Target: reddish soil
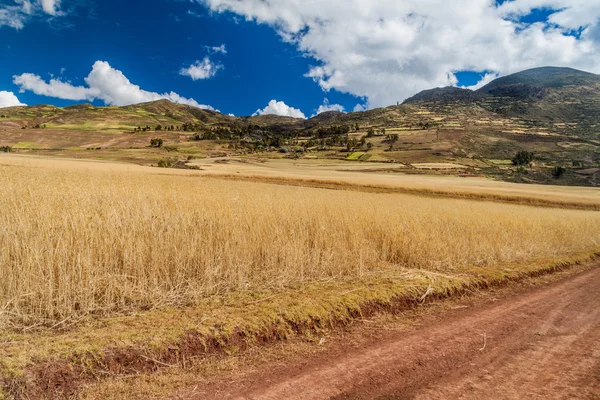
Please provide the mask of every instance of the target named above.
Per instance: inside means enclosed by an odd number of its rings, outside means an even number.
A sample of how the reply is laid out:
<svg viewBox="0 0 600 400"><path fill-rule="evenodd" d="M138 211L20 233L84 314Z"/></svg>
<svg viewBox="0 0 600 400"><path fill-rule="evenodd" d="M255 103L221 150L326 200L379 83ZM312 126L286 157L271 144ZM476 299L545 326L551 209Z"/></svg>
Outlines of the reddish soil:
<svg viewBox="0 0 600 400"><path fill-rule="evenodd" d="M595 268L545 286L503 292L497 299L450 310L425 317L416 328L396 331L390 330L378 332L378 336L368 335L363 342L352 340L338 342L325 351L303 359L260 366L256 371L197 384L192 395L181 396L188 399L330 399L600 399L600 268Z"/></svg>

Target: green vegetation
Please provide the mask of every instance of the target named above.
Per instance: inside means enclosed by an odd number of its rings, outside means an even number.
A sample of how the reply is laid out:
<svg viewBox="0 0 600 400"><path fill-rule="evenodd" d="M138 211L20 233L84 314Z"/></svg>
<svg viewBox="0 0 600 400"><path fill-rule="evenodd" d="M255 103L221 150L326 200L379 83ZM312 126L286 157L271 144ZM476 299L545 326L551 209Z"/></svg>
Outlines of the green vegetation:
<svg viewBox="0 0 600 400"><path fill-rule="evenodd" d="M159 148L163 146L163 139L161 138L152 138L150 141L150 147Z"/></svg>
<svg viewBox="0 0 600 400"><path fill-rule="evenodd" d="M533 162L534 158L534 153L532 152L525 151L521 151L516 154L516 155L512 160L513 165L518 166L524 166L529 165Z"/></svg>
<svg viewBox="0 0 600 400"><path fill-rule="evenodd" d="M563 167L561 166L557 166L553 168L552 175L555 179L559 179L563 176L566 171L567 170Z"/></svg>
<svg viewBox="0 0 600 400"><path fill-rule="evenodd" d="M151 165L158 163L155 153L147 151L150 139L161 139L172 151L208 155L275 158L279 157L369 161L373 163L458 163L470 167L460 175L482 175L509 181L547 183L566 185L600 185L596 169L600 166L600 122L597 110L600 103L600 81L598 76L569 69L544 68L524 72L496 80L485 88L475 92L458 88L444 88L425 91L399 105L353 113L327 112L307 120L271 115L233 117L164 100L121 107L95 107L85 104L62 108L49 106L15 107L2 110L3 144L24 151L40 149L65 151L59 154L69 156L68 149L104 147L106 153L93 156ZM556 165L571 166L583 173L563 174L560 180L553 178L550 168ZM458 172L437 170L419 173L454 174ZM43 136L31 129L40 126L45 128ZM353 152L367 152L369 156L352 156ZM504 168L511 164L521 169ZM536 162L530 156L534 150Z"/></svg>
<svg viewBox="0 0 600 400"><path fill-rule="evenodd" d="M44 146L40 144L33 142L18 142L13 146L13 149L40 149L44 148Z"/></svg>
<svg viewBox="0 0 600 400"><path fill-rule="evenodd" d="M360 159L365 153L363 152L353 152L346 158L347 160L356 161Z"/></svg>

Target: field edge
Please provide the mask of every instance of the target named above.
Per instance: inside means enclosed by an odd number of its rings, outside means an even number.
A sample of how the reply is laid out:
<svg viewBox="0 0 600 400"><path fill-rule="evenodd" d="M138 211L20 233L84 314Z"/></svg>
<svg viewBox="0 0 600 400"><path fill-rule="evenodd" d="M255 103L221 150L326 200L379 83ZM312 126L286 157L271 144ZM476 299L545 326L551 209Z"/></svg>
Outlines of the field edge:
<svg viewBox="0 0 600 400"><path fill-rule="evenodd" d="M281 292L239 293L201 307L148 313L104 321L99 336L110 334L100 339L95 347L88 342L97 333L89 330L71 332L49 339L52 332L45 332L39 346L51 346L47 353L31 354L31 358L10 364L5 361L0 362L1 382L0 399L49 398L73 395L83 384L111 377L135 374L148 374L165 368L184 367L193 359L211 354L234 354L254 346L280 341L299 336L309 338L324 330L344 327L359 320L380 313L400 313L427 303L501 286L531 278L568 270L575 266L590 265L600 257L600 251L553 261L536 261L520 266L462 268L453 276L418 270L410 270L397 277L365 279L359 282L333 283L318 283ZM153 333L162 322L180 326L157 340ZM128 339L128 333L117 331L127 325L150 336ZM19 336L30 346L36 346L36 337Z"/></svg>

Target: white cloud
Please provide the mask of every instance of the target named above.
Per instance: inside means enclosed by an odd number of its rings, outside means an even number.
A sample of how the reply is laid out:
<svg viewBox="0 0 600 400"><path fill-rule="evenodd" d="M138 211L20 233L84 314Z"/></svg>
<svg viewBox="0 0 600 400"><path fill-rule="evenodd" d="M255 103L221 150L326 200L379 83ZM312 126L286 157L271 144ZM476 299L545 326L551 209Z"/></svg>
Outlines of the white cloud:
<svg viewBox="0 0 600 400"><path fill-rule="evenodd" d="M109 63L104 61L96 61L90 73L85 79L86 86L77 86L59 79L52 79L48 82L44 81L40 76L28 73L13 77L13 82L19 86L21 92L31 91L39 95L71 100L85 100L92 101L98 99L109 105L126 105L165 99L181 104L185 104L204 109L214 109L210 106L201 104L192 99L185 98L174 92L160 94L160 93L146 91L131 82L121 71L111 67Z"/></svg>
<svg viewBox="0 0 600 400"><path fill-rule="evenodd" d="M17 97L13 92L4 91L0 91L0 108L10 107L17 106L25 106L26 104L21 103Z"/></svg>
<svg viewBox="0 0 600 400"><path fill-rule="evenodd" d="M50 15L56 15L59 7L60 7L61 0L40 0L41 5L44 12Z"/></svg>
<svg viewBox="0 0 600 400"><path fill-rule="evenodd" d="M495 73L486 73L481 79L481 80L474 85L470 86L460 86L467 89L476 90L477 90L486 85L494 80L499 77L499 74Z"/></svg>
<svg viewBox="0 0 600 400"><path fill-rule="evenodd" d="M187 14L193 17L200 18L201 18L204 16L200 14L193 11L194 10L189 10L188 9Z"/></svg>
<svg viewBox="0 0 600 400"><path fill-rule="evenodd" d="M228 53L227 52L225 44L221 44L220 46L205 46L206 49L211 53L219 53L224 55Z"/></svg>
<svg viewBox="0 0 600 400"><path fill-rule="evenodd" d="M549 22L567 29L578 29L596 23L600 13L600 3L596 0L518 0L514 1L507 1L498 7L499 14L512 19L518 19L518 17L530 14L533 9L544 9L557 10L548 18Z"/></svg>
<svg viewBox="0 0 600 400"><path fill-rule="evenodd" d="M32 11L32 7L31 3L27 0L23 1L17 0L11 5L0 5L0 27L4 26L8 26L18 30L23 28L26 21L29 17Z"/></svg>
<svg viewBox="0 0 600 400"><path fill-rule="evenodd" d="M25 73L21 75L13 77L13 83L19 87L22 94L26 89L32 91L36 94L70 100L91 100L96 97L93 90L89 88L81 86L75 86L68 82L65 82L58 79L52 79L48 82L44 81L40 76L29 73Z"/></svg>
<svg viewBox="0 0 600 400"><path fill-rule="evenodd" d="M283 101L271 100L268 104L264 109L258 109L252 116L267 114L271 114L290 117L306 119L305 115L298 109L296 109L285 104Z"/></svg>
<svg viewBox="0 0 600 400"><path fill-rule="evenodd" d="M41 16L45 14L53 17L65 14L60 11L60 4L61 0L34 0L33 2L30 0L6 0L6 4L0 5L0 27L4 26L8 26L18 30L22 29L27 21L32 18L37 16Z"/></svg>
<svg viewBox="0 0 600 400"><path fill-rule="evenodd" d="M492 71L504 75L525 69L544 65L567 66L600 73L600 21L600 0L520 0L506 1L498 8L493 0L467 0L455 1L419 0L196 0L214 12L232 12L254 21L272 26L284 40L293 44L302 52L315 59L317 64L306 73L325 91L333 89L367 98L367 107L394 104L424 89L457 84L453 70ZM518 16L529 14L533 8L545 7L560 10L550 16L549 23L525 24L518 22ZM580 39L565 33L581 27L583 31Z"/></svg>
<svg viewBox="0 0 600 400"><path fill-rule="evenodd" d="M197 61L191 65L187 68L182 68L180 71L180 75L187 76L191 77L194 81L197 80L208 79L214 77L217 73L223 66L219 64L215 64L208 58L210 57L206 57L201 61Z"/></svg>
<svg viewBox="0 0 600 400"><path fill-rule="evenodd" d="M317 109L315 114L311 116L313 117L320 114L324 112L333 111L335 111L344 112L344 108L342 105L336 104L330 104L327 98L325 98L323 104Z"/></svg>
<svg viewBox="0 0 600 400"><path fill-rule="evenodd" d="M367 108L367 106L362 104L356 104L356 105L353 110L353 112L361 112L366 110Z"/></svg>

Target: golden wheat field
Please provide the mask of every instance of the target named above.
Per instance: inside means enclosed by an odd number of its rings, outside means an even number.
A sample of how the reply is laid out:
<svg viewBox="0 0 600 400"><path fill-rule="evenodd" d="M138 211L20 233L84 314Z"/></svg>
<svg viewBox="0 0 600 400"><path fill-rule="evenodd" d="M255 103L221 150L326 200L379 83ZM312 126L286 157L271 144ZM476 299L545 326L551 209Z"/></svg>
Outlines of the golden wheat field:
<svg viewBox="0 0 600 400"><path fill-rule="evenodd" d="M100 315L170 305L189 305L207 296L240 290L284 288L312 281L353 279L369 275L388 274L406 266L450 274L458 268L523 263L543 257L550 260L600 249L600 212L572 210L395 194L355 192L226 180L208 177L163 175L138 171L98 171L82 169L51 169L4 164L0 166L0 325L17 321L56 321L76 315Z"/></svg>

